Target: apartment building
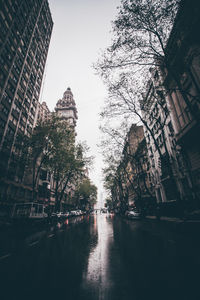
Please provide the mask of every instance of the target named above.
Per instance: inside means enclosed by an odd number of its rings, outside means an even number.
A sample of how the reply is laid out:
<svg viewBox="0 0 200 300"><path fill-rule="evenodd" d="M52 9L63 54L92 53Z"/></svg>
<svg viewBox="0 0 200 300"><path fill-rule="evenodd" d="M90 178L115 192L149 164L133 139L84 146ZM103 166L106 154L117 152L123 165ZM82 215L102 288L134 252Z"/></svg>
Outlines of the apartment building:
<svg viewBox="0 0 200 300"><path fill-rule="evenodd" d="M200 124L200 40L199 36L200 20L200 5L194 0L184 0L182 1L166 47L166 59L169 69L173 69L173 73L166 70L162 70L163 84L169 92L167 99L169 106L170 112L175 133L176 145L176 154L179 164L182 185L184 189L184 195L185 201L196 207L200 207L200 144L199 140Z"/></svg>
<svg viewBox="0 0 200 300"><path fill-rule="evenodd" d="M166 55L163 68L151 70L152 79L148 84L146 96L146 102L149 109L143 114L150 130L145 127L145 135L150 159L152 179L155 187L157 202L167 205L180 213L185 209L190 209L200 207L200 145L199 141L200 121L200 41L198 31L200 24L199 14L200 8L195 1L182 0L165 51Z"/></svg>
<svg viewBox="0 0 200 300"><path fill-rule="evenodd" d="M176 141L171 116L166 99L166 94L162 84L162 78L159 71L157 69L151 70L152 76L152 80L148 82L146 96L144 100L145 102L145 108L143 112L143 116L148 125L144 127L144 132L147 146L150 165L150 170L152 183L154 186L156 198L158 203L175 202L183 197L182 186L180 182L180 175L178 163L176 156Z"/></svg>
<svg viewBox="0 0 200 300"><path fill-rule="evenodd" d="M41 86L51 36L53 24L48 2L47 0L2 0L0 8L0 22L1 26L0 33L0 62L1 66L0 77L0 162L1 175L0 182L1 201L19 201L24 198L26 193L30 191L23 186L23 166L20 170L20 175L16 174L18 150L16 141L18 136L23 135L29 136L36 123L36 115Z"/></svg>
<svg viewBox="0 0 200 300"><path fill-rule="evenodd" d="M150 170L150 166L149 162L147 149L143 126L139 126L133 123L127 135L125 146L123 151L124 159L126 162L127 181L128 195L128 206L137 206L141 208L147 207L153 205L154 199L154 193L151 181Z"/></svg>
<svg viewBox="0 0 200 300"><path fill-rule="evenodd" d="M50 109L48 107L45 101L41 102L43 103L38 103L38 109L37 118L37 122L44 122L48 120L51 115Z"/></svg>

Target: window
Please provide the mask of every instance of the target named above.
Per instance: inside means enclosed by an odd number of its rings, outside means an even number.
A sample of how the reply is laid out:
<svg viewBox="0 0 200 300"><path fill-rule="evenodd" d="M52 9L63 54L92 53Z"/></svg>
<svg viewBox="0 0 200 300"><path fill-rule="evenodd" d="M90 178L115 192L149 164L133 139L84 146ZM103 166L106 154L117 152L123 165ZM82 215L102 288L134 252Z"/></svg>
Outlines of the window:
<svg viewBox="0 0 200 300"><path fill-rule="evenodd" d="M9 113L9 110L5 107L3 105L2 110L2 111L7 117Z"/></svg>
<svg viewBox="0 0 200 300"><path fill-rule="evenodd" d="M4 128L6 124L6 122L4 120L0 119L0 128L4 129Z"/></svg>
<svg viewBox="0 0 200 300"><path fill-rule="evenodd" d="M168 125L169 131L172 137L174 135L174 131L171 121L170 121Z"/></svg>

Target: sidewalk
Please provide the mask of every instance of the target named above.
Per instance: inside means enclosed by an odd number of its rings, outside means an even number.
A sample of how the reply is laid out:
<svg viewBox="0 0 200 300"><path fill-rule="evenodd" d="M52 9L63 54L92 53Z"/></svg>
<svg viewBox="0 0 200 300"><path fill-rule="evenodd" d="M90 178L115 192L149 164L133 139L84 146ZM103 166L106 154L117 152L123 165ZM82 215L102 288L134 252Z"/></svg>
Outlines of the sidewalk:
<svg viewBox="0 0 200 300"><path fill-rule="evenodd" d="M158 221L156 216L147 216L144 218L151 220L155 220L158 222L167 222L172 225L176 227L175 228L180 230L182 232L195 233L200 232L200 210L197 210L187 214L184 219L182 218L175 217L171 217L161 216L159 220Z"/></svg>
<svg viewBox="0 0 200 300"><path fill-rule="evenodd" d="M195 210L189 213L185 213L185 214L184 218L176 217L172 217L162 216L161 215L160 220L164 220L174 222L192 222L192 221L196 222L200 222L200 210ZM151 219L156 219L156 216L152 215L148 215L148 216L145 217Z"/></svg>

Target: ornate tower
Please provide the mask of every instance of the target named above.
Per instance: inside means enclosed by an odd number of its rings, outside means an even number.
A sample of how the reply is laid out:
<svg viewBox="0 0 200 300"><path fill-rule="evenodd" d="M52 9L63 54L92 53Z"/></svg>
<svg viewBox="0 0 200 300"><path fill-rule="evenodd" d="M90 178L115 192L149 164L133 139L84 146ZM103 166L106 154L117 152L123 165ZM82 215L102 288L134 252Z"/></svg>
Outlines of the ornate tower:
<svg viewBox="0 0 200 300"><path fill-rule="evenodd" d="M69 123L71 126L75 128L76 124L76 120L78 119L77 115L77 111L75 102L73 98L73 95L69 86L65 92L64 91L63 98L59 100L58 101L56 105L55 110L61 118L66 119Z"/></svg>

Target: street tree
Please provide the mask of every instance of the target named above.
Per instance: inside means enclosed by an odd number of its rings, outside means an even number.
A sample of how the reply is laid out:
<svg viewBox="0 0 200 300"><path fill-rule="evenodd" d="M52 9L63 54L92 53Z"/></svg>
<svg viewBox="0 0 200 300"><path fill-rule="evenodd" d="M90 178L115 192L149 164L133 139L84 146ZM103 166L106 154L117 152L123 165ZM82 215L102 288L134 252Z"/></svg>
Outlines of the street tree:
<svg viewBox="0 0 200 300"><path fill-rule="evenodd" d="M164 86L168 95L172 90L177 89L182 97L193 116L197 117L196 112L191 103L192 94L184 88L181 78L182 70L177 66L172 65L170 51L168 44L169 37L177 15L181 7L183 7L186 1L174 0L167 1L163 0L146 0L142 1L138 0L133 1L129 0L122 0L118 15L116 19L113 23L113 40L111 46L106 49L97 63L95 67L98 72L108 86L113 79L120 84L121 75L125 74L126 77L130 77L134 80L138 80L141 87L144 79L147 81L150 77L149 69L155 68L161 70L164 78L168 74L174 82L173 86ZM195 101L197 100L195 96Z"/></svg>
<svg viewBox="0 0 200 300"><path fill-rule="evenodd" d="M112 200L112 204L113 208L120 208L123 212L127 207L128 203L128 199L127 178L126 170L124 168L123 160L123 156L124 138L126 130L126 126L122 129L121 125L121 131L108 127L108 123L107 126L100 128L103 132L104 136L99 146L102 148L102 152L105 165L105 168L103 168L103 177L104 187L108 194L108 198Z"/></svg>
<svg viewBox="0 0 200 300"><path fill-rule="evenodd" d="M77 206L82 207L80 208L84 209L88 206L90 208L92 208L95 204L97 200L97 187L92 183L91 182L89 178L84 178L79 184L75 192L74 199L75 197L75 201L77 204Z"/></svg>
<svg viewBox="0 0 200 300"><path fill-rule="evenodd" d="M159 143L156 139L153 129L150 126L148 120L153 107L156 103L158 111L162 112L161 113L158 118L158 115L152 115L152 117L157 124L158 128L161 133L165 149L165 153L169 157L165 136L164 129L167 123L169 112L165 99L164 91L154 85L153 81L149 80L148 84L146 85L146 89L147 93L143 93L143 89L139 87L136 82L132 80L132 78L122 75L119 83L110 82L109 91L109 96L106 100L105 105L101 113L102 121L103 125L101 126L102 130L105 134L112 135L113 138L119 137L118 129L112 128L117 123L112 121L116 119L120 121L120 117L123 121L118 128L123 128L126 122L128 126L134 120L143 126L151 137L153 141L156 150L157 150L161 160L163 156ZM121 133L120 139L123 141L123 134ZM112 124L110 129L107 124ZM120 142L121 146L124 143Z"/></svg>
<svg viewBox="0 0 200 300"><path fill-rule="evenodd" d="M102 127L104 134L113 135L113 137L116 141L115 129L113 127L120 118L124 118L124 123L129 123L133 120L137 120L144 128L146 132L151 138L156 150L157 150L159 160L161 165L162 175L166 176L170 176L171 183L173 187L174 198L179 200L180 196L176 180L174 177L174 169L178 166L170 158L168 146L166 142L165 129L169 121L169 110L165 98L163 90L156 86L152 80L148 82L145 95L140 88L136 89L132 80L122 75L120 85L118 83L110 85L109 92L109 96L106 101L106 104L101 114L103 123ZM154 125L156 122L157 129L161 134L164 150L161 148L159 140L156 138L154 130L149 121L150 116L152 118ZM157 106L157 114L153 113L155 106ZM107 124L112 124L110 129ZM122 128L121 123L118 127Z"/></svg>
<svg viewBox="0 0 200 300"><path fill-rule="evenodd" d="M84 143L75 144L75 133L74 131L67 122L59 118L53 113L51 117L44 122L38 123L30 137L25 136L21 136L20 141L21 148L20 153L27 152L26 159L26 169L24 177L25 182L26 180L31 177L32 185L32 200L36 202L37 194L37 190L40 172L43 168L51 174L52 174L53 183L53 187L52 193L54 194L56 201L56 207L58 211L60 208L60 204L69 185L84 173L84 169L90 162L92 158L85 156L88 149Z"/></svg>
<svg viewBox="0 0 200 300"><path fill-rule="evenodd" d="M87 155L89 149L85 142L76 144L75 141L75 133L73 129L69 126L68 122L61 120L59 128L57 128L56 132L52 131L50 138L52 151L50 156L46 165L47 168L53 176L54 195L56 202L56 210L59 211L61 207L61 203L68 190L73 189L73 186L76 186L77 182L81 182L84 178L85 172L88 167L92 164L93 157Z"/></svg>
<svg viewBox="0 0 200 300"><path fill-rule="evenodd" d="M165 144L164 131L168 114L166 103L162 100L166 97L167 93L162 84L162 80L157 80L156 87L151 90L151 99L147 99L146 94L149 85L152 85L152 72L158 73L159 68L165 69L168 67L167 62L167 54L165 50L171 29L173 25L180 1L148 0L141 1L137 0L136 1L124 0L121 5L117 19L113 23L113 40L112 44L104 53L102 57L96 65L96 69L106 83L109 94L106 104L101 114L104 119L111 119L122 116L126 119L133 119L136 121L140 121L147 130L152 139L159 156L162 158L162 152L153 132L147 121L147 114L151 111L153 103L157 102L159 109L163 111L163 117L156 120L162 133ZM168 152L167 148L165 143L166 154Z"/></svg>
<svg viewBox="0 0 200 300"><path fill-rule="evenodd" d="M123 130L121 125L119 130L106 127L102 128L104 135L104 139L101 145L106 166L103 170L104 187L108 191L109 199L112 199L113 206L116 206L120 204L121 210L125 210L128 205L128 196L134 194L134 201L137 206L141 208L145 206L145 197L148 196L150 202L154 200L154 195L152 191L152 187L148 184L147 169L148 161L146 149L144 146L146 140L144 140L138 144L137 148L132 149L131 142L129 138L128 139L127 128ZM132 136L136 142L139 138L136 132L132 131Z"/></svg>
<svg viewBox="0 0 200 300"><path fill-rule="evenodd" d="M166 152L168 155L168 150L165 143L164 130L168 114L166 103L162 100L167 97L167 92L162 85L162 80L157 81L156 88L151 89L151 100L147 99L145 92L151 84L152 73L166 69L170 72L172 72L168 63L168 57L166 51L167 42L173 25L180 1L149 0L139 1L122 0L119 12L117 19L113 23L113 41L111 46L106 50L101 58L96 65L96 69L107 85L109 94L106 104L101 114L104 119L118 118L123 115L126 119L131 118L142 123L147 130L152 139L162 161L162 152L153 132L148 123L146 116L151 111L153 103L157 102L163 112L163 117L156 120L159 126L163 136L163 140ZM178 81L178 85L181 91L180 83ZM162 92L163 97L160 96Z"/></svg>
<svg viewBox="0 0 200 300"><path fill-rule="evenodd" d="M30 136L22 134L17 137L15 144L15 152L19 155L17 155L19 163L17 169L21 170L24 169L23 176L23 181L28 185L31 180L32 192L32 200L35 201L37 192L36 193L40 173L42 168L47 164L50 155L52 150L50 143L50 137L51 133L58 125L58 121L55 117L51 117L53 118L43 122L39 122L35 128Z"/></svg>
<svg viewBox="0 0 200 300"><path fill-rule="evenodd" d="M118 15L116 19L113 23L113 39L112 44L105 52L102 60L99 65L103 73L110 69L131 66L131 67L140 66L160 66L160 62L165 54L165 49L171 29L173 25L180 2L179 0L172 0L168 1L162 0L146 0L142 1L138 0L130 1L132 0L122 0Z"/></svg>

